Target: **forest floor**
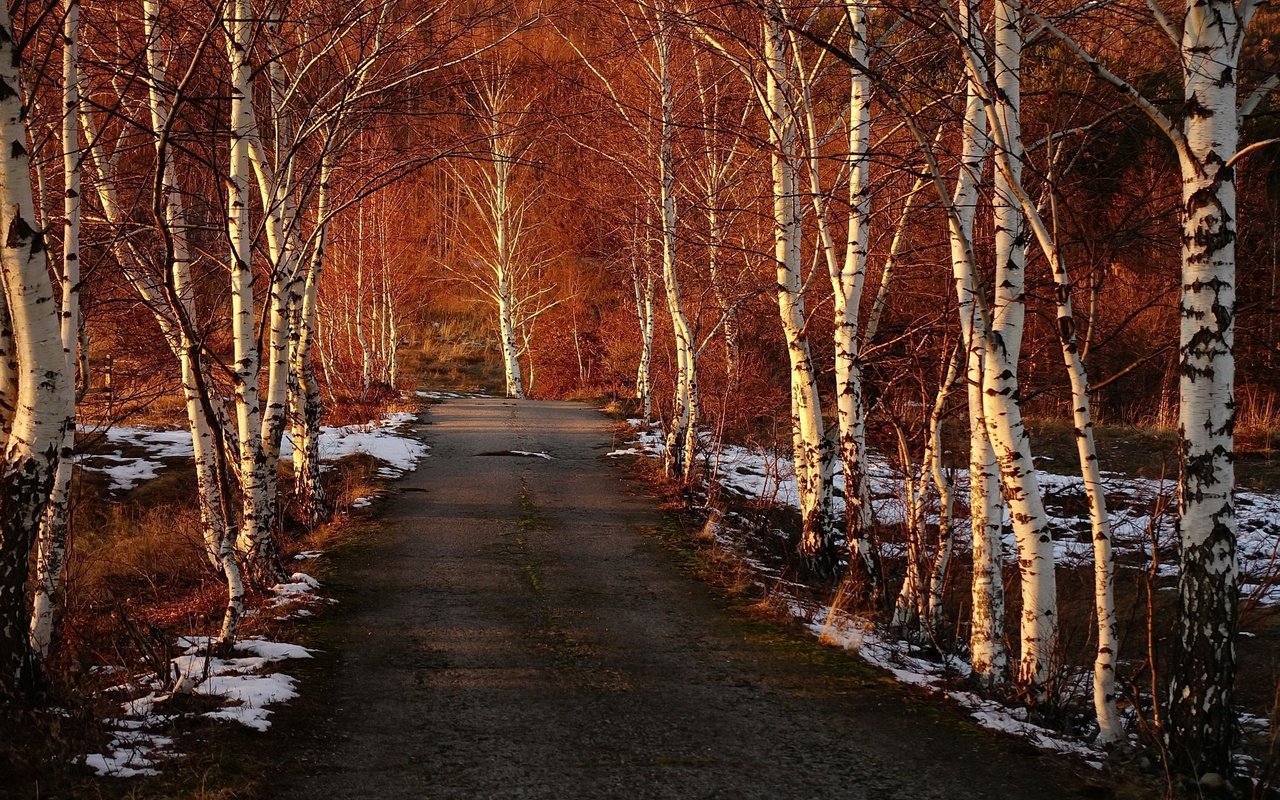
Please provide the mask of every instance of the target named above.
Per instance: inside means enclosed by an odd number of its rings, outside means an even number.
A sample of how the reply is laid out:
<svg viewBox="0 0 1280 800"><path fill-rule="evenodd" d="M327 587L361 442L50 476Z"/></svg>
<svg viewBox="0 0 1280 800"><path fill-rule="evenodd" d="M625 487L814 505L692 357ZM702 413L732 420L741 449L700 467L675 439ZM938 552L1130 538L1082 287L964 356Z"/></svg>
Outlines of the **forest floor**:
<svg viewBox="0 0 1280 800"><path fill-rule="evenodd" d="M1023 742L983 730L957 712L754 608L727 598L692 575L697 557L659 502L604 457L616 444L608 419L580 404L454 398L434 407L427 439L434 455L372 509L383 523L353 544L331 551L324 579L337 604L302 632L315 657L299 664L301 697L276 711L274 730L237 755L245 781L231 797L287 798L673 797L1020 798L1135 796L1079 762L1043 754Z"/></svg>

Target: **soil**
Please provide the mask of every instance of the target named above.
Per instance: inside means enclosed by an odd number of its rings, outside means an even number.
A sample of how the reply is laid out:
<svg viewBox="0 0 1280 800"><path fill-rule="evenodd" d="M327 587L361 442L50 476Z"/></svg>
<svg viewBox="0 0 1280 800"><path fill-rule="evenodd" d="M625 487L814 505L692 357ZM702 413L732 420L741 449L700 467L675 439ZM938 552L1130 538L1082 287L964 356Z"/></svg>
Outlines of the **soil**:
<svg viewBox="0 0 1280 800"><path fill-rule="evenodd" d="M661 544L673 523L650 495L604 455L613 447L608 419L583 405L479 399L451 401L435 407L426 436L433 454L378 510L382 521L362 542L333 553L327 585L341 605L309 629L310 645L322 651L300 670L302 697L277 712L272 732L257 739L241 768L267 770L247 791L261 798L809 798L1053 798L1114 796L1103 775L1067 759L1046 755L1023 742L980 729L956 710L898 685L848 654L822 645L792 628L745 615L682 568L680 556ZM494 455L510 450L548 453L552 458Z"/></svg>

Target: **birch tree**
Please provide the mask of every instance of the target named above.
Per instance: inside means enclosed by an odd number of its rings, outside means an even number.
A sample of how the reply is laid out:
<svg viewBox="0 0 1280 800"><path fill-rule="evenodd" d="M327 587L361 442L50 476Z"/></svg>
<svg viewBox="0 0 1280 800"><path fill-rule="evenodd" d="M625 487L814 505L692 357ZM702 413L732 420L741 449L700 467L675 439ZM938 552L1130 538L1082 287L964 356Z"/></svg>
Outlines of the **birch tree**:
<svg viewBox="0 0 1280 800"><path fill-rule="evenodd" d="M805 122L809 183L821 250L824 255L833 293L835 374L838 436L837 448L844 476L845 528L852 574L870 595L876 590L877 563L871 542L872 515L866 465L866 427L860 349L863 338L861 327L861 301L866 278L871 225L870 152L872 80L864 70L849 69L850 84L846 136L848 152L842 165L848 172L848 213L845 222L845 246L840 253L828 191L823 184L821 165L822 144L812 90L825 52L808 68L795 33L788 37L795 56L799 94L798 103ZM870 64L867 9L861 1L844 4L849 31L849 56L863 64Z"/></svg>
<svg viewBox="0 0 1280 800"><path fill-rule="evenodd" d="M0 209L0 224L6 233L0 253L0 273L13 330L13 360L17 365L14 411L4 444L4 463L0 475L0 698L19 699L31 691L36 677L27 600L29 557L47 508L73 402L62 345L58 305L48 270L48 256L42 233L34 226L35 213L17 40L7 6L0 10L0 137L4 145L3 205Z"/></svg>
<svg viewBox="0 0 1280 800"><path fill-rule="evenodd" d="M252 168L250 150L252 138L256 136L253 106L254 92L249 50L252 13L248 0L234 0L227 21L227 53L230 64L230 146L227 226L230 245L231 323L233 347L236 438L239 451L239 475L242 491L241 524L235 543L244 560L247 573L264 586L283 573L276 552L270 522L267 470L275 467L268 464L262 436L262 415L259 381L261 358L257 343L249 184Z"/></svg>
<svg viewBox="0 0 1280 800"><path fill-rule="evenodd" d="M779 310L790 364L793 459L802 520L801 553L810 558L828 554L832 544L831 518L832 485L830 443L826 436L816 374L805 330L806 320L801 259L802 213L799 174L801 155L794 99L794 67L787 55L789 44L779 13L768 15L764 23L765 108L770 148Z"/></svg>
<svg viewBox="0 0 1280 800"><path fill-rule="evenodd" d="M81 153L78 122L80 112L79 31L79 0L64 0L62 40L63 110L61 132L64 183L63 204L64 229L62 241L60 336L64 359L63 375L71 382L80 362L79 353L81 326L79 302L80 286L79 252L80 230ZM52 641L55 619L61 604L60 597L69 529L70 491L75 443L75 403L69 404L50 500L42 521L39 536L33 608L30 628L33 648L41 660L48 656Z"/></svg>
<svg viewBox="0 0 1280 800"><path fill-rule="evenodd" d="M471 283L494 305L507 397L525 398L525 382L522 374L520 333L532 317L544 311L549 288L537 281L545 259L531 251L529 244L534 228L531 212L536 196L520 184L518 172L528 166L527 157L535 139L527 129L531 121L533 100L516 98L512 85L512 75L507 67L497 67L472 82L474 98L471 104L485 149L468 169L455 169L457 182L479 221L477 225L462 223L469 231L471 244L464 249L479 268L445 266Z"/></svg>
<svg viewBox="0 0 1280 800"><path fill-rule="evenodd" d="M1245 34L1262 5L1252 0L1186 3L1181 28L1155 3L1148 4L1154 19L1178 53L1183 87L1183 117L1179 125L1129 83L1099 61L1053 23L1022 5L1024 13L1061 42L1096 78L1113 86L1169 139L1178 157L1182 181L1180 326L1178 531L1180 542L1179 614L1177 640L1170 672L1165 735L1176 766L1194 774L1230 774L1235 725L1234 694L1239 573L1236 550L1237 527L1234 506L1234 327L1236 311L1236 217L1235 169L1243 157L1270 142L1240 147L1240 124L1280 82L1280 76L1269 76L1241 100L1237 75Z"/></svg>
<svg viewBox="0 0 1280 800"><path fill-rule="evenodd" d="M954 192L950 199L953 217L948 236L962 340L965 351L965 379L968 393L970 505L973 573L970 646L973 671L979 681L990 686L1003 682L1008 676L1008 657L1003 644L1004 610L1002 556L1002 508L998 489L1000 478L988 429L983 399L983 379L986 369L987 320L974 274L972 245L979 187L989 144L980 80L970 72L966 74L964 111L961 126L961 152ZM957 5L961 35L979 59L983 48L976 3L963 0Z"/></svg>
<svg viewBox="0 0 1280 800"><path fill-rule="evenodd" d="M631 273L641 345L641 351L637 366L636 385L636 397L640 404L642 419L647 422L651 418L653 397L652 386L652 365L654 338L655 280L650 264L650 254L648 226L643 226L634 234L631 252Z"/></svg>
<svg viewBox="0 0 1280 800"><path fill-rule="evenodd" d="M1019 181L1022 152L1020 128L1022 30L1020 16L1012 5L999 1L994 6L993 80L996 89L986 101L993 111L988 120L993 131L999 129L997 146L1007 167L996 171L993 210L995 230L995 295L985 349L983 371L983 410L989 438L1000 467L1001 482L1018 546L1022 605L1018 680L1043 696L1046 691L1057 640L1057 608L1054 548L1020 409L1018 371L1025 316L1024 277L1026 234L1021 210L1012 188ZM979 87L989 79L976 53L967 60Z"/></svg>
<svg viewBox="0 0 1280 800"><path fill-rule="evenodd" d="M676 369L670 421L664 434L663 472L686 482L692 479L695 467L700 409L698 357L700 350L681 284L678 257L681 224L677 206L676 137L677 89L672 69L676 17L667 3L652 7L637 5L637 20L620 10L626 31L626 39L639 55L638 64L647 89L644 105L629 101L573 39L565 38L585 66L599 82L610 103L627 128L643 143L647 164L635 165L625 159L611 158L632 178L651 204L653 214L645 213L646 220L655 219L663 290L676 353Z"/></svg>

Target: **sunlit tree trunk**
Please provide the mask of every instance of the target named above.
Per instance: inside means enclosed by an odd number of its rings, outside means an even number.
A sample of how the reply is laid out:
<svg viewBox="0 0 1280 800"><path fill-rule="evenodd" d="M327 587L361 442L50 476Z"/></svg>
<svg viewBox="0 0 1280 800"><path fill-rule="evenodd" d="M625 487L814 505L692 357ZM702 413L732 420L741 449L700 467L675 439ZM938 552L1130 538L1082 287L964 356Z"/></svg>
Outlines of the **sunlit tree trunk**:
<svg viewBox="0 0 1280 800"><path fill-rule="evenodd" d="M325 514L326 501L320 475L319 446L320 427L323 405L320 386L314 371L313 345L318 341L317 330L318 291L326 254L329 208L332 174L332 156L326 152L321 162L316 210L317 228L313 234L312 249L306 272L303 293L293 334L292 367L296 387L292 399L292 434L295 489L304 522L309 525L316 525Z"/></svg>
<svg viewBox="0 0 1280 800"><path fill-rule="evenodd" d="M675 131L674 108L674 93L670 68L672 36L670 26L663 24L655 38L661 113L659 160L659 195L663 280L676 348L677 364L676 386L671 423L666 435L665 464L667 474L688 481L693 473L696 454L698 416L697 347L689 321L685 312L677 269L677 224L674 142Z"/></svg>
<svg viewBox="0 0 1280 800"><path fill-rule="evenodd" d="M1227 164L1237 151L1239 136L1234 75L1243 34L1235 6L1226 0L1188 3L1182 38L1186 112L1182 127L1186 145L1180 153L1183 185L1179 432L1181 449L1179 493L1180 578L1178 590L1180 621L1171 674L1168 721L1173 755L1181 765L1195 772L1230 773L1235 724L1234 695L1239 574L1236 549L1237 524L1233 503L1234 361L1236 194L1233 170Z"/></svg>
<svg viewBox="0 0 1280 800"><path fill-rule="evenodd" d="M290 87L281 58L277 55L268 62L270 122L274 129L271 149L262 140L262 129L249 103L248 157L256 177L262 202L271 265L267 295L266 390L262 393L263 407L260 438L263 462L262 515L257 524L271 536L279 529L278 463L288 412L288 387L291 371L292 324L303 292L293 180L295 151L294 131L287 103ZM264 23L262 33L277 54L285 48L279 41L281 20L277 9Z"/></svg>
<svg viewBox="0 0 1280 800"><path fill-rule="evenodd" d="M234 536L228 517L226 486L231 482L226 472L230 465L217 409L223 404L205 370L195 319L194 293L185 214L171 154L163 138L170 115L161 88L165 85L165 69L159 43L159 4L151 0L143 0L144 31L147 41L148 90L152 127L156 137L157 157L164 162L160 167L161 221L172 247L165 268L171 277L172 295L138 269L138 258L125 238L113 241L113 251L138 295L151 308L164 337L178 362L187 420L192 434L197 497L206 554L211 564L222 572L227 584L228 598L219 640L230 641L243 610L244 587L233 547ZM81 118L98 198L107 221L120 228L128 224L118 191L114 164L104 153L93 115L82 108Z"/></svg>
<svg viewBox="0 0 1280 800"><path fill-rule="evenodd" d="M973 674L980 683L993 686L1007 679L1007 655L1003 643L1004 603L1001 555L1002 525L998 469L988 432L983 403L983 378L986 357L987 321L976 284L972 247L973 231L980 181L989 145L980 86L971 74L967 84L965 112L961 132L962 145L959 172L952 200L955 217L949 238L965 362L965 380L968 391L970 500L973 572L970 645ZM982 47L973 0L961 0L959 7L969 45L980 52Z"/></svg>
<svg viewBox="0 0 1280 800"><path fill-rule="evenodd" d="M994 125L999 125L1001 147L1007 155L1008 170L997 170L993 209L996 238L995 300L986 348L983 378L984 417L1000 469L1003 489L1018 546L1022 607L1020 631L1021 652L1017 679L1041 698L1046 692L1056 644L1057 618L1056 580L1053 542L1020 409L1018 371L1025 312L1024 299L1025 224L1011 185L1019 182L1022 153L1019 118L1021 97L1021 16L1010 3L1000 0L995 4L994 93ZM985 75L974 76L980 83Z"/></svg>
<svg viewBox="0 0 1280 800"><path fill-rule="evenodd" d="M236 408L236 427L239 446L242 503L241 526L236 543L250 575L259 583L270 583L281 572L270 528L265 525L269 520L266 471L268 467L262 445L259 382L260 356L256 340L251 242L249 181L250 175L249 137L254 135L252 72L248 52L251 12L248 0L235 0L229 21L228 54L231 65L231 134L228 191L228 233L231 246L231 280L232 330Z"/></svg>
<svg viewBox="0 0 1280 800"><path fill-rule="evenodd" d="M0 9L0 137L3 147L3 179L0 183L0 225L5 233L0 252L0 274L15 333L13 359L18 364L16 407L0 473L0 699L22 699L33 688L35 669L29 633L30 620L27 598L29 559L49 497L73 401L60 332L57 301L48 271L47 251L40 231L32 224L35 218L24 110L20 92L19 59L7 5Z"/></svg>
<svg viewBox="0 0 1280 800"><path fill-rule="evenodd" d="M770 144L779 311L788 353L790 372L794 469L802 521L800 554L824 562L833 561L831 507L832 494L830 444L826 437L816 376L807 339L801 258L802 212L797 166L801 163L792 93L791 68L786 58L787 39L780 20L770 15L764 30L766 83L764 98Z"/></svg>
<svg viewBox="0 0 1280 800"><path fill-rule="evenodd" d="M80 335L80 271L79 266L81 161L78 120L80 101L79 46L79 0L65 0L63 27L63 96L62 137L64 184L63 214L64 218L63 253L61 275L60 336L65 363L63 372L69 382L76 373ZM40 659L47 658L51 646L55 619L61 604L62 577L68 542L71 483L75 443L75 401L68 405L69 416L66 422L50 498L40 529L30 630L33 648Z"/></svg>
<svg viewBox="0 0 1280 800"><path fill-rule="evenodd" d="M871 537L873 523L866 463L866 426L860 345L860 309L868 262L872 211L870 177L872 82L864 70L851 70L848 140L849 146L849 212L843 268L833 274L835 323L834 328L836 392L839 434L838 445L845 480L846 538L850 553L850 570L862 581L875 587L877 572ZM850 55L862 64L869 64L867 9L863 0L845 3L850 26Z"/></svg>
<svg viewBox="0 0 1280 800"><path fill-rule="evenodd" d="M647 421L652 416L652 396L651 373L653 350L655 314L655 281L651 270L647 264L641 265L637 263L637 259L633 256L632 275L641 345L641 352L637 368L636 387L636 398L640 402L642 418Z"/></svg>
<svg viewBox="0 0 1280 800"><path fill-rule="evenodd" d="M983 344L981 393L984 422L1000 471L1000 478L1018 547L1022 607L1020 632L1021 652L1017 678L1039 700L1046 696L1056 641L1057 610L1053 544L1019 404L1018 367L1024 321L1023 297L1025 249L1025 226L1012 189L1020 179L1019 167L1022 156L1019 128L1021 28L1020 15L1009 3L997 2L995 9L994 93L983 95L983 115L988 114L999 157L1007 168L998 171L993 212L995 228L995 301L986 335L979 337ZM982 93L989 77L976 35L969 31L963 42L971 86Z"/></svg>
<svg viewBox="0 0 1280 800"><path fill-rule="evenodd" d="M1120 741L1125 730L1117 708L1116 666L1118 661L1119 639L1114 594L1114 566L1112 554L1112 533L1094 439L1088 374L1077 345L1076 326L1071 303L1071 283L1065 266L1055 248L1048 253L1054 279L1059 339L1070 382L1074 432L1082 477L1089 505L1094 566L1094 599L1097 633L1093 682L1094 707L1099 727L1099 741L1105 745ZM1047 244L1052 240L1044 234L1041 241ZM1037 223L1037 232L1044 228Z"/></svg>

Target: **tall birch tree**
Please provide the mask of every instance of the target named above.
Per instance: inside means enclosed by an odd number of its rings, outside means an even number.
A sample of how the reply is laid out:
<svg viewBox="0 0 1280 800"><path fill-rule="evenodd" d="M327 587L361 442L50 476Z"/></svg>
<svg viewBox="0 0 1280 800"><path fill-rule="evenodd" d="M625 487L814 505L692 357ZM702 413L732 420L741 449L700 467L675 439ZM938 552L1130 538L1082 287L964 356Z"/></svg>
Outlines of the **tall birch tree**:
<svg viewBox="0 0 1280 800"><path fill-rule="evenodd" d="M80 202L82 157L78 123L80 111L79 27L80 9L78 0L64 0L62 38L63 109L61 135L64 184L63 203L64 230L62 240L60 335L65 364L63 371L67 381L72 381L80 361L80 275L79 260L81 216ZM75 444L75 400L72 401L65 426L49 504L41 523L36 564L36 583L30 629L33 647L38 657L47 658L52 642L55 619L61 604L60 594L68 543L71 483Z"/></svg>
<svg viewBox="0 0 1280 800"><path fill-rule="evenodd" d="M62 345L58 305L48 270L47 246L35 222L26 115L21 87L20 57L8 6L0 9L0 133L4 154L0 224L5 233L0 253L0 273L13 331L13 361L17 364L15 408L4 446L4 460L0 475L0 699L21 699L33 689L36 669L29 632L30 618L27 600L29 558L48 504L73 400Z"/></svg>
<svg viewBox="0 0 1280 800"><path fill-rule="evenodd" d="M1270 142L1240 148L1240 125L1280 82L1280 75L1265 79L1243 98L1239 98L1238 67L1246 33L1263 4L1254 0L1186 2L1180 28L1154 1L1147 6L1178 54L1183 88L1183 118L1178 124L1127 81L1099 61L1053 23L1022 5L1023 12L1075 54L1094 77L1112 85L1171 141L1179 161L1182 185L1179 359L1179 429L1178 534L1180 539L1177 643L1171 665L1164 735L1177 767L1194 774L1230 774L1235 730L1234 696L1239 578L1234 501L1234 336L1236 309L1236 209L1235 168L1245 156Z"/></svg>

